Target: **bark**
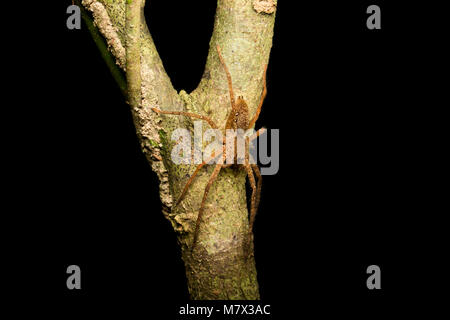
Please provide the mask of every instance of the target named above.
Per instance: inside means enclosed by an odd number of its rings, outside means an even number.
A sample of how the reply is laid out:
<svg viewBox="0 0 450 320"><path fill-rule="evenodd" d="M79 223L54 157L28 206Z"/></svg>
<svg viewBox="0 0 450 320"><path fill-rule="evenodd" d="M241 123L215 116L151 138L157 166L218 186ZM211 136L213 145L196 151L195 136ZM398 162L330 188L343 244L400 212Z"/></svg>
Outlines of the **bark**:
<svg viewBox="0 0 450 320"><path fill-rule="evenodd" d="M193 119L177 116L162 116L153 112L149 107L156 107L162 110L182 110L210 116L220 127L224 127L230 104L226 77L215 48L219 44L232 77L235 96L242 95L249 105L250 114L254 115L262 90L262 79L264 67L268 62L272 41L276 7L276 0L218 0L214 29L204 73L199 86L190 94L182 90L178 93L174 90L166 73L145 22L142 8L139 8L140 31L136 32L136 15L130 14L137 4L135 0L83 0L82 5L90 12L99 31L104 37L110 51L115 58L118 67L127 72L128 88L128 101L132 109L135 126L142 148L153 170L157 173L160 183L160 196L163 206L163 213L176 231L186 269L189 291L192 299L259 299L259 295L254 257L244 258L242 247L248 228L248 214L245 185L245 172L232 169L223 169L212 187L207 200L196 249L192 255L190 250L197 216L205 186L212 171L212 166L203 169L191 186L185 198L178 206L174 206L189 176L193 173L195 166L174 164L171 160L171 151L176 143L169 138L176 128L187 128L193 132ZM208 125L203 123L204 130L208 129Z"/></svg>

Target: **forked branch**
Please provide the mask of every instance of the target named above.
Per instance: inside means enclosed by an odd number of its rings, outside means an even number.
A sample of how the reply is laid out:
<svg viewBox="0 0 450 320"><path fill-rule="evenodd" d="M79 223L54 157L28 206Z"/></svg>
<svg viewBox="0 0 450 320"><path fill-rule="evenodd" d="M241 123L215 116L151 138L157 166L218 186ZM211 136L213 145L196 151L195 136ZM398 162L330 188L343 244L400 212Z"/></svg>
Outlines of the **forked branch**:
<svg viewBox="0 0 450 320"><path fill-rule="evenodd" d="M254 219L253 215L249 222L245 191L245 177L226 169L214 176L215 180L204 206L202 228L195 256L188 252L205 188L210 178L206 168L201 172L195 170L195 166L177 165L171 161L171 151L176 142L171 140L172 133L179 128L190 128L192 120L182 116L165 116L154 112L151 108L174 115L197 114L200 120L210 119L209 124L223 129L231 108L227 79L215 47L220 46L223 57L227 64L235 95L244 97L251 115L259 114L258 104L265 92L263 85L264 69L268 62L271 47L275 17L276 0L218 0L213 34L210 41L210 48L202 80L196 90L189 94L184 91L176 93L164 68L144 19L142 10L145 0L82 0L82 5L91 13L95 24L106 41L106 48L114 55L116 64L127 73L128 99L133 115L133 119L142 149L160 182L160 194L163 212L177 232L191 297L195 299L259 299L254 258L242 260L242 244ZM175 207L172 195L184 195L184 201ZM251 198L252 207L256 207L260 198L256 195ZM256 170L252 180L253 188L259 176ZM188 181L192 182L187 192L183 187ZM148 214L156 213L154 208L149 208ZM189 178L195 171L196 175L195 181ZM260 181L256 183L256 189L260 191Z"/></svg>

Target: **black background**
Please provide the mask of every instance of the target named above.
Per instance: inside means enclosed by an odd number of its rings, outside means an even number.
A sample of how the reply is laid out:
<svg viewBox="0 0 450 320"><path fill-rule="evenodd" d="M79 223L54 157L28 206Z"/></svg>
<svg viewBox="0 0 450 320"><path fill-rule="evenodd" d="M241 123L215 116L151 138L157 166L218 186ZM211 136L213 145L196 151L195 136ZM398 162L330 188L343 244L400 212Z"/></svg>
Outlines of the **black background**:
<svg viewBox="0 0 450 320"><path fill-rule="evenodd" d="M406 6L385 1L319 1L311 3L279 1L273 45L268 72L268 95L256 127L280 128L280 169L277 175L264 177L262 198L255 226L256 261L262 301L272 305L274 320L311 311L319 317L324 314L355 316L359 319L386 314L388 307L399 307L402 296L418 294L423 277L411 278L411 267L421 260L411 252L421 248L412 224L422 204L415 191L418 175L414 174L416 154L411 146L417 141L422 125L413 120L418 111L405 101L405 95L415 100L413 77L420 65L410 52L420 50L423 29L405 20L410 17ZM174 319L177 308L188 300L186 281L175 234L161 212L157 179L140 151L129 110L85 26L80 30L67 30L65 10L71 1L61 1L54 5L51 18L34 31L39 37L30 40L30 50L41 49L32 79L36 84L33 98L39 130L30 135L23 160L29 166L31 182L20 188L31 195L17 207L19 218L24 220L25 251L19 253L22 278L35 271L33 286L26 280L16 282L20 293L43 299L42 308L63 318L69 315L140 313L147 315L158 313ZM202 76L214 20L215 1L156 1L147 1L146 19L162 60L176 90L193 91ZM66 267L72 264L80 265L82 272L82 291L66 289ZM369 291L366 286L366 267L379 264L382 274L382 289ZM368 30L366 9L369 4L378 4L382 11L382 30Z"/></svg>

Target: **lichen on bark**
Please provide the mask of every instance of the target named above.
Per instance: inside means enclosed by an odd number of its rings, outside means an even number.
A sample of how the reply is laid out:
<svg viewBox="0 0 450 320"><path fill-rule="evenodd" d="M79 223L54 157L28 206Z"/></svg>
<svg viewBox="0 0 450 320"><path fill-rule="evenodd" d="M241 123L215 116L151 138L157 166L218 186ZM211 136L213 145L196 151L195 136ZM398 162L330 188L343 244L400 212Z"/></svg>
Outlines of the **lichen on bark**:
<svg viewBox="0 0 450 320"><path fill-rule="evenodd" d="M189 291L192 299L259 299L259 294L254 257L245 258L242 250L245 236L248 232L248 213L244 172L231 169L223 169L212 187L206 203L196 250L191 252L193 233L203 193L212 170L209 166L202 170L189 189L185 198L177 207L173 202L179 197L188 178L196 166L176 165L171 161L171 151L176 142L170 139L173 131L178 128L192 128L192 119L176 116L162 116L153 112L149 107L156 107L162 110L185 110L210 116L223 129L230 106L226 77L215 48L219 44L233 79L233 86L236 95L243 95L249 106L250 115L254 113L262 91L262 79L264 68L268 62L272 41L276 7L276 1L268 1L275 4L258 13L253 0L218 0L213 34L210 41L210 47L203 77L198 87L191 93L175 91L165 71L144 19L142 7L140 11L139 50L139 62L140 86L139 99L135 99L137 87L133 87L134 97L128 96L138 137L142 148L153 170L157 173L160 183L160 196L163 206L163 213L176 231L186 269ZM133 5L133 0L83 0L82 5L91 12L94 22L104 37L110 51L115 56L118 67L129 72L127 64L129 54L130 30L127 26L127 5ZM204 131L209 125L203 124Z"/></svg>

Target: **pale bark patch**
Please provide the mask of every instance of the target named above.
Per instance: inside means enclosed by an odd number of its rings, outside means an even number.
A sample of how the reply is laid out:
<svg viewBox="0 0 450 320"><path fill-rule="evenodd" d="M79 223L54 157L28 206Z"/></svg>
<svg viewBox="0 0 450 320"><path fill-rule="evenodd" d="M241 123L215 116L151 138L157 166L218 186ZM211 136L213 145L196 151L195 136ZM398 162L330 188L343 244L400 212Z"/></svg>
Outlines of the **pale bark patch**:
<svg viewBox="0 0 450 320"><path fill-rule="evenodd" d="M111 20L106 9L103 4L97 1L93 0L83 0L82 3L85 7L87 9L92 12L95 24L98 28L105 38L108 46L116 59L116 62L125 72L126 68L126 51L118 35L117 29L116 29Z"/></svg>
<svg viewBox="0 0 450 320"><path fill-rule="evenodd" d="M273 0L254 0L253 2L253 6L254 10L258 13L262 13L271 14L275 12L276 6L277 5L275 1Z"/></svg>

